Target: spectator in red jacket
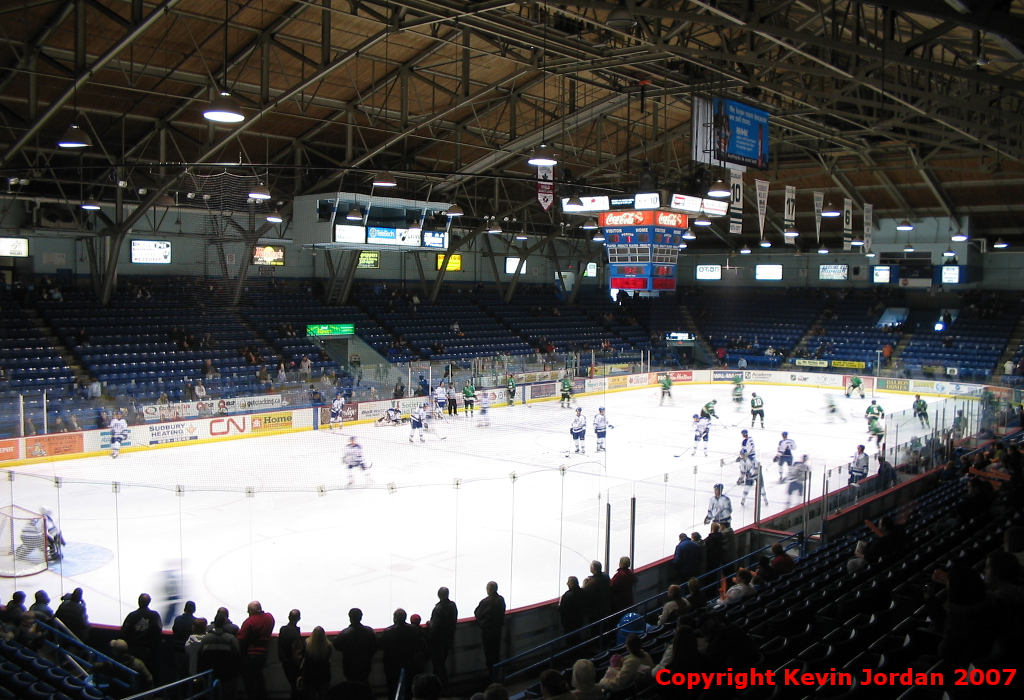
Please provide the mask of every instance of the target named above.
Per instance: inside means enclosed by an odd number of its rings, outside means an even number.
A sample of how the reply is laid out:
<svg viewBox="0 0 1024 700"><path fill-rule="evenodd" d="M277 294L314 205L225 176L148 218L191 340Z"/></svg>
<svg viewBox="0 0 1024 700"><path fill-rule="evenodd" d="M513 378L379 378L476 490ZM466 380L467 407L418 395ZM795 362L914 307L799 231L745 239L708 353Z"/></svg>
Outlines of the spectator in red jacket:
<svg viewBox="0 0 1024 700"><path fill-rule="evenodd" d="M634 596L633 592L637 581L637 577L630 567L630 557L621 557L619 561L619 567L616 573L612 578L610 583L611 593L611 607L613 612L618 612L631 607L634 603Z"/></svg>
<svg viewBox="0 0 1024 700"><path fill-rule="evenodd" d="M239 630L240 649L243 656L242 675L247 699L252 700L265 700L266 696L264 676L263 675L269 643L274 630L275 621L272 615L263 611L259 601L251 601L247 607L248 616Z"/></svg>
<svg viewBox="0 0 1024 700"><path fill-rule="evenodd" d="M771 568L779 574L784 574L788 573L794 569L796 565L794 559L786 553L784 546L780 543L776 541L771 547L773 558L771 562Z"/></svg>

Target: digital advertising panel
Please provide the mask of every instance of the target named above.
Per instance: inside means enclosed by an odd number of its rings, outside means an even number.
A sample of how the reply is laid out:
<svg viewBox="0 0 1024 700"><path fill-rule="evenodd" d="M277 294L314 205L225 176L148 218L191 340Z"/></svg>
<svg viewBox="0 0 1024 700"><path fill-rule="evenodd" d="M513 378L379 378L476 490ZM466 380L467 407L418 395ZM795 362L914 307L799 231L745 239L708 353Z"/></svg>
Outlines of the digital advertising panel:
<svg viewBox="0 0 1024 700"><path fill-rule="evenodd" d="M262 245L257 245L254 249L252 265L269 266L285 266L285 250L282 246Z"/></svg>
<svg viewBox="0 0 1024 700"><path fill-rule="evenodd" d="M141 240L133 240L131 243L131 262L137 264L170 264L171 260L171 243L167 241Z"/></svg>
<svg viewBox="0 0 1024 700"><path fill-rule="evenodd" d="M848 281L849 266L845 264L824 264L819 266L819 280L824 281Z"/></svg>
<svg viewBox="0 0 1024 700"><path fill-rule="evenodd" d="M769 113L735 101L714 97L712 124L715 156L718 160L766 170L770 164L769 129Z"/></svg>
<svg viewBox="0 0 1024 700"><path fill-rule="evenodd" d="M766 281L781 281L783 278L783 266L780 264L759 264L755 266L755 279Z"/></svg>

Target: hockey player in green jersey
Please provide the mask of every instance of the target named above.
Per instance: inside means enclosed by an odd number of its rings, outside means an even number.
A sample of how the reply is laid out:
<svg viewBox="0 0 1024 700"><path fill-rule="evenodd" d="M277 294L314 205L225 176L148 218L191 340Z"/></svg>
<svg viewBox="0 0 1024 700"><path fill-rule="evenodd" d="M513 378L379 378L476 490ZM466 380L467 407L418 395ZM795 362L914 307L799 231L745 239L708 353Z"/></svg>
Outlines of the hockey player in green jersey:
<svg viewBox="0 0 1024 700"><path fill-rule="evenodd" d="M846 390L846 397L850 398L852 394L855 390L859 392L861 399L865 398L865 394L863 386L863 381L858 375L852 375Z"/></svg>
<svg viewBox="0 0 1024 700"><path fill-rule="evenodd" d="M919 418L920 423L922 427L930 427L930 422L928 412L928 403L922 399L920 395L916 395L915 400L912 407L914 416Z"/></svg>
<svg viewBox="0 0 1024 700"><path fill-rule="evenodd" d="M514 405L516 390L516 382L512 374L508 374L507 383L507 400L510 407Z"/></svg>
<svg viewBox="0 0 1024 700"><path fill-rule="evenodd" d="M756 419L760 418L762 430L764 427L764 414L763 407L764 405L763 398L759 396L754 392L750 401L751 411L751 428L753 428Z"/></svg>
<svg viewBox="0 0 1024 700"><path fill-rule="evenodd" d="M876 439L876 443L880 448L884 438L885 432L880 419L874 416L869 420L868 430L869 436Z"/></svg>
<svg viewBox="0 0 1024 700"><path fill-rule="evenodd" d="M719 418L715 412L715 405L717 404L717 400L712 400L706 404L701 410L701 417L714 418Z"/></svg>
<svg viewBox="0 0 1024 700"><path fill-rule="evenodd" d="M733 401L740 405L743 402L744 386L742 374L738 374L733 377L734 388L733 391ZM737 410L741 410L741 407L737 406Z"/></svg>
<svg viewBox="0 0 1024 700"><path fill-rule="evenodd" d="M879 405L878 405L876 400L872 400L871 404L867 408L865 414L865 418L869 423L873 419L884 419L884 409Z"/></svg>
<svg viewBox="0 0 1024 700"><path fill-rule="evenodd" d="M470 380L466 380L462 391L464 398L464 406L465 408L464 415L472 416L474 414L476 395L475 387Z"/></svg>
<svg viewBox="0 0 1024 700"><path fill-rule="evenodd" d="M673 384L671 376L669 373L664 373L661 377L659 381L661 387L661 391L659 405L662 405L665 398L667 397L670 401L674 403L672 400L671 388Z"/></svg>
<svg viewBox="0 0 1024 700"><path fill-rule="evenodd" d="M565 377L561 380L561 384L560 386L561 390L560 407L567 408L571 408L572 392L572 381L569 377Z"/></svg>

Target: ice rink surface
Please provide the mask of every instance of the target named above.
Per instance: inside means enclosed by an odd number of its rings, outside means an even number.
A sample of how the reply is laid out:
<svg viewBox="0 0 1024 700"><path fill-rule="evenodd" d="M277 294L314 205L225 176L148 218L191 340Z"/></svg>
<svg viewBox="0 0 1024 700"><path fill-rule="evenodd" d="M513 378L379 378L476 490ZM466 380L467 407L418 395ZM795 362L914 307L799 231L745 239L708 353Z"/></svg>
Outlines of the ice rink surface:
<svg viewBox="0 0 1024 700"><path fill-rule="evenodd" d="M66 559L42 574L8 581L9 591L46 589L56 603L59 594L82 586L93 623L119 624L143 591L153 594L155 608L163 612L175 581L182 580L184 598L197 601L199 614L209 617L223 604L240 623L247 603L256 598L281 621L296 606L307 623L338 631L346 625L348 608L362 607L369 625L386 627L396 606L428 618L439 586L449 587L463 617L471 615L489 580L495 580L511 609L560 596L568 575L586 576L590 560L603 559L606 504L611 503L611 562L628 553L630 498L637 497L636 565L642 565L671 554L680 532L709 531L703 522L713 484L721 482L733 502L735 529L753 521L753 493L742 508L736 459L742 428L750 428L749 397L754 390L765 399L766 427L752 430L764 466L768 503L761 516L784 510L787 490L771 461L784 429L814 466L809 497L821 496L824 469L848 463L858 443L867 444L864 410L872 399L845 398L840 390L748 385L742 406L732 402L732 385L674 385L672 402L660 405L658 387L579 398L588 422L586 455L574 454L568 428L574 412L553 401L491 409L489 428L464 415L433 421L423 443L409 444L409 428L364 425L165 449L135 449L116 459L96 457L13 468L2 500L33 510L46 506L56 513L68 543ZM720 418L711 429L708 457L693 455L692 415L714 398ZM339 456L350 435L356 435L372 468L355 474L353 487ZM596 452L591 420L603 405L611 422L606 452ZM879 394L876 398L888 413L910 408L912 395ZM828 416L826 393L833 396L845 421ZM900 426L899 442L910 439L914 424Z"/></svg>

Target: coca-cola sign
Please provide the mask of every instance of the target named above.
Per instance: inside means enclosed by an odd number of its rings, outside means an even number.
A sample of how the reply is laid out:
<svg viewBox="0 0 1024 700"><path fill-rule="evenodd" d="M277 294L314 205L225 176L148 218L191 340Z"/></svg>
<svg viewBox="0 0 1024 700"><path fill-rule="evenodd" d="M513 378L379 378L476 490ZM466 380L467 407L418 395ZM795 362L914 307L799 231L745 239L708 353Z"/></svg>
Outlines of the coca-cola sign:
<svg viewBox="0 0 1024 700"><path fill-rule="evenodd" d="M688 217L684 214L673 212L655 211L655 224L658 225L682 228L686 228L688 224Z"/></svg>
<svg viewBox="0 0 1024 700"><path fill-rule="evenodd" d="M654 223L654 212L650 211L624 211L620 212L604 212L599 215L599 226L629 226L650 225Z"/></svg>

